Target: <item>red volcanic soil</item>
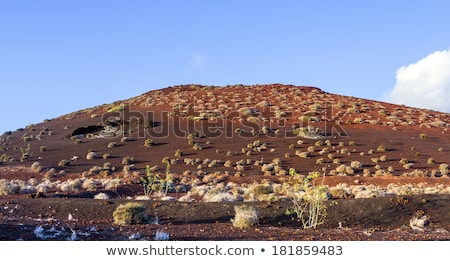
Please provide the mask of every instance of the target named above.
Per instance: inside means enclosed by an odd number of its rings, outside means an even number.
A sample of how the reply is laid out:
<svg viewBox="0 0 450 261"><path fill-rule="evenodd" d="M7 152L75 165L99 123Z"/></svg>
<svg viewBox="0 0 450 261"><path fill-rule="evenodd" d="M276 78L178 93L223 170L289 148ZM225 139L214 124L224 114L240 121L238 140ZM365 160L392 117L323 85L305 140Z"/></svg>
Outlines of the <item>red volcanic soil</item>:
<svg viewBox="0 0 450 261"><path fill-rule="evenodd" d="M448 170L450 145L450 114L327 93L317 88L277 84L248 86L239 85L222 87L190 85L177 86L148 92L139 96L49 119L0 136L0 205L0 240L36 240L35 228L40 226L62 232L52 240L65 240L75 230L80 240L127 240L139 231L141 239L152 239L158 229L166 231L172 240L448 240L450 227L449 180ZM315 230L301 229L301 225L284 213L292 205L275 187L294 170L300 175L318 172L326 176L318 180L330 188L348 189L346 193L331 193L330 202L339 202L329 207L326 222ZM119 204L143 194L142 177L146 177L147 166L164 179L168 160L173 184L168 194L176 200L192 192L192 202L164 201L157 198L141 202L146 205L150 216L158 217L158 224L148 224L120 226L113 224L112 213ZM227 188L233 186L248 188L256 184L269 184L274 190L268 200L245 195L236 202L207 202L198 189ZM246 230L233 227L230 220L234 215L234 205L253 204L259 213L259 224ZM417 212L430 219L425 228L412 230L408 222ZM108 194L109 200L94 200L93 196L101 192ZM88 152L95 152L96 158L87 159ZM75 220L66 220L70 212ZM114 186L107 186L113 181L119 182ZM375 194L367 194L373 188ZM38 195L46 198L30 198Z"/></svg>
<svg viewBox="0 0 450 261"><path fill-rule="evenodd" d="M449 240L450 197L446 195L421 195L423 196L391 197L382 197L367 199L338 200L336 205L329 207L326 222L316 229L303 229L297 221L293 220L285 214L285 210L291 206L290 202L246 202L258 211L259 223L252 227L243 229L234 227L230 221L234 216L234 206L243 202L190 202L166 202L142 201L148 210L148 215L159 218L147 224L118 226L113 223L112 214L118 205L130 201L121 199L107 200L97 200L81 198L61 198L27 199L18 197L1 199L2 208L0 212L2 222L0 226L0 240L68 240L75 230L77 240L93 241L138 240L154 240L157 230L169 234L169 240L183 241L238 240L269 240L284 241L299 240L304 241L315 240L338 241L421 240ZM410 228L409 220L418 212L425 213L431 221L423 230ZM47 238L38 238L35 231L41 226ZM74 219L68 219L69 213Z"/></svg>

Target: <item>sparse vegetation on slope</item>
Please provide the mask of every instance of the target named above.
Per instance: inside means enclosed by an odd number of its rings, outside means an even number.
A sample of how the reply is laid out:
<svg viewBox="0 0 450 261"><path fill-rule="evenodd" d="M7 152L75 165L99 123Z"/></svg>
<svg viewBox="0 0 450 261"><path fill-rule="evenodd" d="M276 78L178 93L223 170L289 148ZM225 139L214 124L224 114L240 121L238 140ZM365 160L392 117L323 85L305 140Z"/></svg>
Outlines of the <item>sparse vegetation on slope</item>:
<svg viewBox="0 0 450 261"><path fill-rule="evenodd" d="M443 113L328 93L313 87L273 84L252 86L236 85L223 87L192 85L175 86L148 92L136 97L75 112L0 135L0 193L6 197L84 197L113 200L126 198L151 200L156 202L179 201L186 203L218 204L238 201L240 205L263 203L270 210L271 204L294 201L296 209L290 211L303 227L318 227L326 224L327 211L334 200L367 199L396 196L406 197L426 194L441 195L450 194L449 169L448 165L450 114ZM295 176L288 189L282 181ZM310 178L319 172L321 178Z"/></svg>

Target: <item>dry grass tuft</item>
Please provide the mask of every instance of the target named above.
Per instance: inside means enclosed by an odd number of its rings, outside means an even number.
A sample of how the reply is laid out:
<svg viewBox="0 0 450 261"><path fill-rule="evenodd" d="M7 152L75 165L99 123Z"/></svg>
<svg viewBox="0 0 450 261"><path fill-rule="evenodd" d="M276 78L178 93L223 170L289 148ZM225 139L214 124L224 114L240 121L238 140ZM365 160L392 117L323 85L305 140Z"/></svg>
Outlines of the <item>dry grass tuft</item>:
<svg viewBox="0 0 450 261"><path fill-rule="evenodd" d="M235 218L231 220L234 227L241 228L247 228L253 226L259 222L258 216L256 212L252 206L242 205L240 206L236 206L234 207L235 213Z"/></svg>

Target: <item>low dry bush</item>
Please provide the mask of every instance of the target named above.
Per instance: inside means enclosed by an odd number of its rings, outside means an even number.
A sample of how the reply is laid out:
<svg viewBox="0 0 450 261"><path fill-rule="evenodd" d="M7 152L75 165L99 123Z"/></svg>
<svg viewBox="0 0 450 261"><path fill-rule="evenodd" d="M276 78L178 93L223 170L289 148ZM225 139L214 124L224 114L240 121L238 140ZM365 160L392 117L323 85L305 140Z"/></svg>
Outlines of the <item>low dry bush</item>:
<svg viewBox="0 0 450 261"><path fill-rule="evenodd" d="M134 202L130 202L128 203L122 204L117 207L113 214L114 222L115 224L120 225L142 224L147 222L149 221L149 217L146 212L146 209L142 204Z"/></svg>
<svg viewBox="0 0 450 261"><path fill-rule="evenodd" d="M240 205L242 206L236 206L234 207L235 213L235 218L231 220L234 227L241 228L247 228L253 226L259 222L258 216L256 212L252 206Z"/></svg>

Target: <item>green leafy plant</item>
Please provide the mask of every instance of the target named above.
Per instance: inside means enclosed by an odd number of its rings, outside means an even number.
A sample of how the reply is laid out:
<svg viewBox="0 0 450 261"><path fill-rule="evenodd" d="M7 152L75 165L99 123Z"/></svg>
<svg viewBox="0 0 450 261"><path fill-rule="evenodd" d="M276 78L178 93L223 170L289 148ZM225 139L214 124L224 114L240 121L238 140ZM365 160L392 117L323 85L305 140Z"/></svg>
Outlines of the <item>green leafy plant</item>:
<svg viewBox="0 0 450 261"><path fill-rule="evenodd" d="M322 175L318 172L311 172L306 177L297 173L294 169L290 169L288 178L282 179L286 192L293 204L293 208L286 211L286 214L295 218L302 223L303 228L311 228L315 229L318 225L324 224L327 214L327 207L326 202L329 198L329 194L327 188L323 183L324 175L323 176L322 183L317 184L316 180Z"/></svg>
<svg viewBox="0 0 450 261"><path fill-rule="evenodd" d="M166 196L169 191L173 186L173 178L170 172L170 162L167 162L166 169L165 178L161 177L159 173L155 173L149 165L146 166L146 178L142 177L140 179L141 183L143 187L144 195L150 197L154 192L163 197Z"/></svg>
<svg viewBox="0 0 450 261"><path fill-rule="evenodd" d="M153 173L150 166L148 165L146 165L146 178L142 177L141 176L140 181L143 187L144 195L149 197L157 188L161 179L160 175L157 173Z"/></svg>

